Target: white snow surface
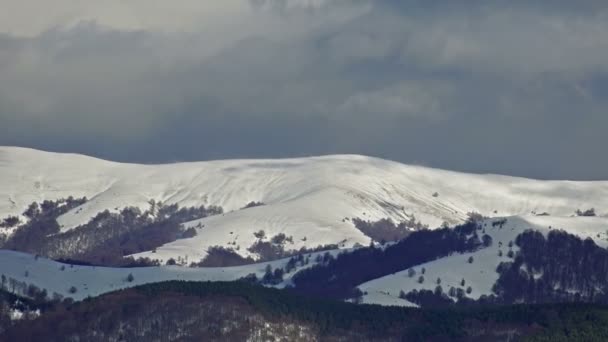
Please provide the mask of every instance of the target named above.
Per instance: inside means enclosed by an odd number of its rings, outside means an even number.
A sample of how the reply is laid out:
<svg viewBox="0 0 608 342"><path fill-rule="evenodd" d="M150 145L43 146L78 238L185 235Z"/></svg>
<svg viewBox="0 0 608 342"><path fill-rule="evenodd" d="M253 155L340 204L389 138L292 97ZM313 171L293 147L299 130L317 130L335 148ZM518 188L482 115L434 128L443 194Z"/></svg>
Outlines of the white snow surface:
<svg viewBox="0 0 608 342"><path fill-rule="evenodd" d="M515 241L517 235L529 229L541 232L545 235L552 229L559 229L578 236L583 239L590 238L598 245L604 248L608 248L608 217L569 217L531 216L527 217L507 217L506 222L502 228L492 226L492 222L503 220L499 217L486 220L483 225L486 233L492 237L493 241L492 246L471 253L455 254L413 267L416 272L415 276L409 278L407 270L382 277L357 286L364 292L363 303L400 306L414 306L414 304L398 297L401 290L407 293L415 289L420 290L424 289L434 291L437 284L437 278L441 279L441 287L446 294L451 287L466 289L470 286L472 290L468 297L476 300L482 295L492 295L492 287L498 279L497 266L502 262L513 260L506 255L511 248L515 254L518 250ZM470 256L474 258L473 264L467 263ZM424 282L420 284L418 279L422 274ZM508 247L509 241L513 241L513 248ZM465 279L465 285L461 286L461 279ZM500 258L499 249L503 252ZM426 273L421 273L423 267ZM502 241L502 247L498 246Z"/></svg>
<svg viewBox="0 0 608 342"><path fill-rule="evenodd" d="M32 284L41 289L46 289L50 298L55 293L78 300L97 296L101 294L144 284L173 280L194 281L233 281L253 273L260 279L264 276L267 265L271 266L273 270L277 268L286 268L289 258L262 263L231 267L203 268L193 268L177 266L170 266L122 268L70 265L25 253L5 250L0 250L0 274L27 284ZM315 265L315 256L328 252L334 256L341 252L338 250L310 253L309 263L303 266L298 264L291 272L285 273L283 282L274 286L280 288L290 283L293 275L301 270ZM133 282L127 281L129 274L133 274ZM77 290L74 294L69 291L73 285ZM16 295L25 295L16 290ZM12 291L9 285L8 291Z"/></svg>
<svg viewBox="0 0 608 342"><path fill-rule="evenodd" d="M62 216L58 220L64 232L87 222L98 213L106 209L115 211L130 205L148 209L150 199L180 206L214 205L223 207L226 213L185 224L197 227L197 236L172 242L158 248L156 253L146 252L135 255L164 260L180 257L194 262L204 257L211 246L240 247L238 253L248 257L247 248L255 242L254 232L264 230L269 238L280 233L293 237L294 243L286 246L289 250L331 244L350 247L357 243L367 245L370 239L360 232L348 218L405 220L413 216L433 228L446 221L452 224L463 222L468 212L477 212L489 216L529 215L533 212L547 212L554 216L569 216L577 209L595 208L601 216L608 210L608 182L543 181L495 175L469 174L409 165L360 155L346 155L270 160L230 160L152 165L125 164L101 160L81 155L54 153L15 147L0 147L0 217L20 214L31 202L64 198L69 196L90 198L88 202ZM264 206L240 210L250 201L263 202Z"/></svg>

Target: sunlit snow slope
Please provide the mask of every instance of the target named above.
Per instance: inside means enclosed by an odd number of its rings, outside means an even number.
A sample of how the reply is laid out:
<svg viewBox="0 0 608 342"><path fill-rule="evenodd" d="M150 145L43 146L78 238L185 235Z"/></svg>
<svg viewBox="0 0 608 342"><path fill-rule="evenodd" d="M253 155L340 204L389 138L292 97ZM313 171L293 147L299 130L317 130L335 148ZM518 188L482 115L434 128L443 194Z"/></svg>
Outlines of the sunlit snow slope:
<svg viewBox="0 0 608 342"><path fill-rule="evenodd" d="M153 165L122 164L79 155L51 153L22 148L0 147L0 216L19 214L33 201L86 196L90 201L58 218L64 232L86 222L96 214L106 209L115 210L128 206L147 208L149 199L184 206L215 205L223 207L226 213L186 225L198 227L196 237L175 241L157 249L156 253L139 254L163 260L179 256L197 260L205 256L207 247L216 245L240 247L239 253L246 255L246 250L254 241L253 232L263 229L268 237L281 233L293 237L292 249L338 243L350 246L356 243L366 244L370 241L347 218L374 220L388 217L397 222L414 216L432 228L444 222L457 223L465 219L468 212L474 211L490 216L529 215L533 212L547 212L554 216L569 216L577 209L596 208L600 216L608 210L608 182L541 181L494 175L468 174L407 165L366 156L346 155L274 160L233 160ZM262 202L267 205L240 210L251 201Z"/></svg>

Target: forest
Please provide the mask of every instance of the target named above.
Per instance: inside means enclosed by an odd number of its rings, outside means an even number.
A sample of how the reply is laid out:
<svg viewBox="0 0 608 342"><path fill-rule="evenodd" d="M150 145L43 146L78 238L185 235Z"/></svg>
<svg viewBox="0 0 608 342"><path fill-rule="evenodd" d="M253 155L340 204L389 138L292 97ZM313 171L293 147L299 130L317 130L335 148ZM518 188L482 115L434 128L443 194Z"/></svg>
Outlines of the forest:
<svg viewBox="0 0 608 342"><path fill-rule="evenodd" d="M394 244L379 247L373 246L357 249L348 253L342 253L335 258L331 257L326 261L297 273L293 279L294 286L293 292L338 299L352 298L361 294L356 290L356 286L370 280L410 268L419 264L447 256L453 253L468 252L484 247L483 238L478 236L478 226L473 220L455 227L432 230L424 230L413 232L406 238Z"/></svg>
<svg viewBox="0 0 608 342"><path fill-rule="evenodd" d="M423 290L404 293L400 296L420 306L431 308L463 307L497 305L508 305L518 303L538 304L559 303L585 303L608 304L608 250L598 246L589 238L584 240L579 237L560 230L552 230L545 236L537 231L528 230L518 235L514 243L520 248L511 261L499 264L496 270L499 276L493 287L493 293L475 300L466 297L462 288L456 293L444 292L439 285L434 291Z"/></svg>
<svg viewBox="0 0 608 342"><path fill-rule="evenodd" d="M591 302L608 304L608 250L600 247L590 238L583 240L579 237L559 230L552 230L547 236L535 231L527 231L519 235L515 242L520 249L512 262L500 264L497 270L500 276L493 289L501 303L511 303L522 301L529 303L576 302Z"/></svg>
<svg viewBox="0 0 608 342"><path fill-rule="evenodd" d="M4 333L0 333L0 341L58 341L75 340L98 341L123 341L245 340L254 336L267 340L289 339L295 341L350 341L355 340L378 341L558 341L605 341L608 337L608 307L590 304L558 304L502 306L490 308L445 309L437 310L359 305L323 299L313 299L283 291L252 285L245 282L218 283L174 281L147 285L115 292L76 303L57 303L41 310L41 316L23 319L4 327Z"/></svg>
<svg viewBox="0 0 608 342"><path fill-rule="evenodd" d="M0 248L15 250L73 263L124 267L157 265L154 260L134 260L124 256L150 250L177 239L190 237L196 234L195 228L184 229L181 223L223 213L222 208L213 206L204 207L179 208L177 204L168 205L150 200L150 207L143 211L135 207L126 207L117 212L104 211L99 213L87 223L62 233L56 219L62 215L86 202L86 198L76 199L70 198L31 204L23 214L29 221L17 226L15 233L0 243Z"/></svg>
<svg viewBox="0 0 608 342"><path fill-rule="evenodd" d="M22 223L16 216L9 216L0 221L0 248L14 250L47 257L59 261L72 264L123 267L156 266L160 264L157 260L145 258L134 259L126 256L145 251L154 251L158 247L175 240L193 237L197 234L197 227L184 228L183 223L223 213L223 208L215 206L206 206L181 208L176 204L169 205L154 201L149 201L149 208L144 210L134 207L126 207L114 212L107 210L99 213L88 222L62 233L56 218L87 202L85 198L75 199L71 197L65 199L32 203L23 214L28 220ZM317 251L337 249L338 245L330 244L307 248L291 249L293 238L280 233L273 236L268 236L262 229L254 234L256 239L252 245L244 248L259 257L255 260L238 254L239 246L212 246L203 260L192 261L169 259L167 264L197 267L221 267L241 265L274 260ZM2 228L16 228L15 233L7 237L2 235ZM244 208L250 208L264 204L251 201Z"/></svg>

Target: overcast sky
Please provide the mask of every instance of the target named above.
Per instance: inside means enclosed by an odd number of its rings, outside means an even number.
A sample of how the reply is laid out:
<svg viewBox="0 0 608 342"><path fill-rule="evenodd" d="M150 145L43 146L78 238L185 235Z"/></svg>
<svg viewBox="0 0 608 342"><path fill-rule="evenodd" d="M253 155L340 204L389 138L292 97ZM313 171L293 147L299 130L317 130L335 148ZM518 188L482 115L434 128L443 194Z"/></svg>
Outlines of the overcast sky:
<svg viewBox="0 0 608 342"><path fill-rule="evenodd" d="M0 0L0 145L17 145L56 151L84 153L112 160L149 163L241 157L281 157L344 153L366 154L404 162L465 171L498 173L542 178L608 179L608 4L603 0L509 0L433 1L423 0L51 0Z"/></svg>

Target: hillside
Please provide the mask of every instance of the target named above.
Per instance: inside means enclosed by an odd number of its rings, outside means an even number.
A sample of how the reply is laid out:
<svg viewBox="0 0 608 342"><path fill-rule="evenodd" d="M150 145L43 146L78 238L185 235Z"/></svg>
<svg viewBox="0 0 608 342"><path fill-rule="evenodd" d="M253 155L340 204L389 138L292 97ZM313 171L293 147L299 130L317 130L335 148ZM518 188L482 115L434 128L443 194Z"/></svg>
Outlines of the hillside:
<svg viewBox="0 0 608 342"><path fill-rule="evenodd" d="M561 230L583 239L590 239L600 247L604 248L608 247L608 219L596 217L582 217L564 218L545 216L523 218L515 217L488 219L481 223L483 229L482 233L491 237L492 244L486 248L466 253L457 253L428 262L417 265L409 270L405 270L366 282L358 286L365 294L361 302L373 304L405 306L411 306L416 305L409 301L399 297L400 292L408 293L414 290L425 290L434 291L439 284L447 294L450 288L465 290L470 287L472 292L466 294L467 298L476 300L483 296L493 295L493 287L499 278L498 267L501 262L512 262L519 250L516 240L519 235L528 230L539 232L546 236L551 231ZM577 292L578 288L573 288L569 291ZM420 282L421 275L425 281ZM584 271L579 267L581 275ZM540 278L542 274L534 275ZM565 262L563 259L556 262ZM473 262L468 262L471 257Z"/></svg>
<svg viewBox="0 0 608 342"><path fill-rule="evenodd" d="M413 219L432 228L438 227L444 222L455 224L463 221L469 212L477 212L486 216L532 216L536 213L547 213L554 217L569 217L577 209L596 208L600 216L608 212L608 182L542 181L494 175L475 175L408 165L370 157L348 155L272 160L233 160L157 165L121 164L79 155L53 153L13 147L0 147L0 216L20 215L31 203L70 197L87 197L87 201L57 218L61 232L65 233L88 222L103 210L117 212L132 205L146 211L152 200L181 207L212 206L222 207L224 213L184 224L195 229L196 235L166 243L152 251L135 253L135 257L147 257L165 262L171 258L196 261L205 257L211 246L230 247L243 256L259 257L247 249L258 240L253 233L263 230L268 238L283 233L293 241L284 247L293 250L334 244L343 247L369 244L370 238L354 226L353 218L374 222L388 217L396 223ZM263 204L244 209L251 202ZM5 228L5 234L12 234L12 230Z"/></svg>
<svg viewBox="0 0 608 342"><path fill-rule="evenodd" d="M234 281L254 275L258 280L262 281L267 269L285 269L290 259L282 259L270 262L232 267L213 267L209 268L201 267L194 268L174 266L117 268L67 264L28 254L4 250L0 250L0 273L5 280L2 284L3 289L27 298L33 296L27 293L30 286L34 286L41 291L46 291L48 298L52 299L58 295L62 298L71 298L76 301L121 289L145 284L174 280L195 281ZM292 275L303 269L315 265L315 258L322 253L313 253L301 263L294 263L294 268L281 274L281 278L271 285L278 287L282 287L289 283ZM327 252L334 255L337 251Z"/></svg>
<svg viewBox="0 0 608 342"><path fill-rule="evenodd" d="M392 306L436 306L428 299L403 297L423 290L441 297L440 307L463 301L489 301L496 304L570 302L608 303L608 219L601 217L561 217L539 216L525 219L516 216L471 222L451 228L419 231L396 243L386 245L308 253L269 262L230 267L191 267L167 266L117 268L66 264L30 254L0 250L2 289L25 297L36 298L39 291L44 291L47 298L70 298L78 300L133 286L172 280L207 281L232 281L245 278L249 281L280 288L289 287L292 291L305 295ZM443 289L437 294L438 286Z"/></svg>

